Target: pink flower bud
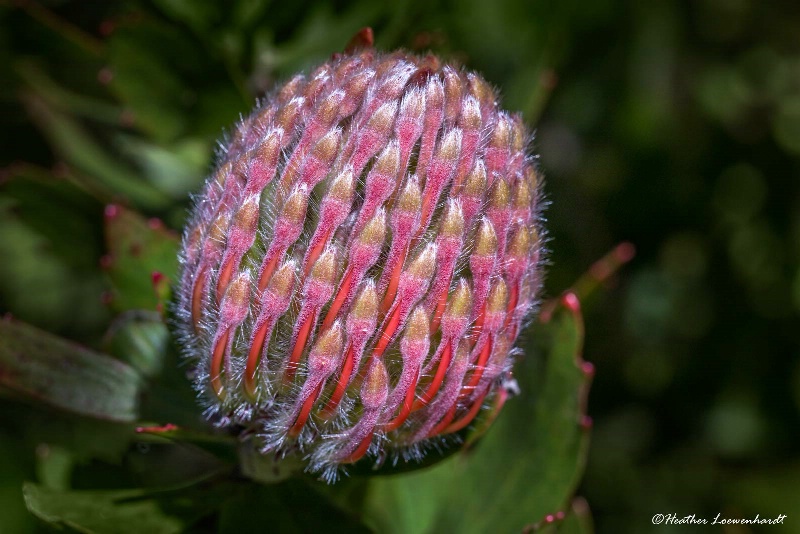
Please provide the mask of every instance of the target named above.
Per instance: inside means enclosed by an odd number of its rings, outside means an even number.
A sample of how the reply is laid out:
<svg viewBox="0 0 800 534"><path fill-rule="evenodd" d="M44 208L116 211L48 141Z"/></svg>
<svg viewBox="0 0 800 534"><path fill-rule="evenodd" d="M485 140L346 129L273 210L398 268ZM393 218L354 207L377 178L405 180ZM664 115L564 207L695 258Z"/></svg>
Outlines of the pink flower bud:
<svg viewBox="0 0 800 534"><path fill-rule="evenodd" d="M530 136L519 117L499 109L497 93L479 75L445 64L433 56L422 58L401 52L383 54L356 46L306 75L297 75L267 98L234 129L196 205L184 235L177 315L195 387L206 403L208 416L218 425L244 427L264 453L283 455L297 450L313 470L331 481L344 466L363 457L420 459L428 449L468 428L483 407L506 395L517 335L536 303L542 276L541 180L532 155L525 152Z"/></svg>

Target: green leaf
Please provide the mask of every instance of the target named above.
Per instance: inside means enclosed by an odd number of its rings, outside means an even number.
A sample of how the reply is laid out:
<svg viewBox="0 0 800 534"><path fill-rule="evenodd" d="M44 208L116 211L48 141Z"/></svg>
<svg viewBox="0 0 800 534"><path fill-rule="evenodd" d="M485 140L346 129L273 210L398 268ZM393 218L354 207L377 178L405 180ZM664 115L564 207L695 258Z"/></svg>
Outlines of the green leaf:
<svg viewBox="0 0 800 534"><path fill-rule="evenodd" d="M122 28L112 36L109 42L109 60L113 78L108 86L131 112L134 123L158 142L167 142L175 139L184 131L186 120L184 115L187 99L193 98L192 92L178 76L175 67L168 59L177 49L185 49L185 43L179 38L180 32L148 22L131 27Z"/></svg>
<svg viewBox="0 0 800 534"><path fill-rule="evenodd" d="M584 405L591 374L580 359L583 337L583 329L576 299L569 295L564 301L569 307L558 308L550 322L534 330L535 339L551 339L543 361L530 352L516 365L515 372L523 394L507 402L495 423L477 445L428 470L372 480L366 507L368 516L384 532L436 532L444 530L463 532L518 532L552 514L566 509L584 468L589 433L584 422Z"/></svg>
<svg viewBox="0 0 800 534"><path fill-rule="evenodd" d="M108 273L113 290L112 305L116 310L157 310L168 298L167 292L170 281L174 281L177 274L178 236L167 230L159 220L153 219L148 220L136 213L116 205L107 206L105 227L108 252L107 261Z"/></svg>
<svg viewBox="0 0 800 534"><path fill-rule="evenodd" d="M192 192L199 189L208 170L211 150L208 143L199 139L191 138L177 142L165 147L154 144L137 137L129 136L119 136L120 149L134 161L139 162L140 167L151 183L155 184L162 191L168 194L173 198L183 200Z"/></svg>
<svg viewBox="0 0 800 534"><path fill-rule="evenodd" d="M36 92L48 102L57 105L61 109L73 115L97 121L112 126L119 126L122 110L119 106L92 96L87 96L63 87L53 80L46 71L40 68L34 61L22 60L15 65L17 74L21 77L28 86L35 88Z"/></svg>
<svg viewBox="0 0 800 534"><path fill-rule="evenodd" d="M52 331L67 332L77 337L94 334L107 321L108 311L101 301L100 296L104 288L104 280L98 268L98 260L102 252L102 234L96 223L103 206L66 180L58 180L49 170L29 165L20 164L12 167L0 193L0 256L3 260L0 264L0 305L14 311L16 317L31 322Z"/></svg>
<svg viewBox="0 0 800 534"><path fill-rule="evenodd" d="M237 27L244 28L258 26L263 17L264 12L269 8L270 0L239 0L230 8L231 18Z"/></svg>
<svg viewBox="0 0 800 534"><path fill-rule="evenodd" d="M129 366L104 354L98 353L19 322L2 320L0 324L0 387L65 410L92 417L121 422L134 421L137 415L138 394L141 381L135 370Z"/></svg>
<svg viewBox="0 0 800 534"><path fill-rule="evenodd" d="M37 448L37 458L36 471L38 480L46 487L53 489L64 490L68 489L75 460L74 456L65 448L55 445L48 445L40 444Z"/></svg>
<svg viewBox="0 0 800 534"><path fill-rule="evenodd" d="M82 532L147 533L170 533L188 531L200 518L219 513L216 531L221 533L260 532L369 532L367 528L356 519L331 504L303 481L295 480L269 486L214 477L196 484L155 491L138 489L93 491L58 491L30 483L23 484L23 492L26 505L32 513L54 526L67 526Z"/></svg>
<svg viewBox="0 0 800 534"><path fill-rule="evenodd" d="M150 534L165 534L183 531L198 519L215 511L219 504L231 490L229 483L216 484L208 483L160 491L148 491L139 489L100 491L61 491L48 489L32 483L26 483L23 487L25 502L29 510L44 521L53 525L70 527L81 532L111 532L118 534L146 532Z"/></svg>
<svg viewBox="0 0 800 534"><path fill-rule="evenodd" d="M235 458L224 457L204 448L193 444L163 440L159 442L149 439L144 441L137 439L135 447L131 447L125 457L125 469L139 487L156 489L167 487L171 488L189 486L197 481L232 474L236 467Z"/></svg>
<svg viewBox="0 0 800 534"><path fill-rule="evenodd" d="M154 0L157 7L166 15L178 21L186 24L202 36L207 30L221 19L223 9L221 4L210 0Z"/></svg>
<svg viewBox="0 0 800 534"><path fill-rule="evenodd" d="M335 51L342 49L356 31L363 27L373 25L379 18L382 10L379 4L370 2L363 2L351 6L348 10L334 12L334 8L329 4L321 3L308 10L303 23L294 31L292 40L273 50L276 57L270 59L274 64L279 75L288 76L299 70L307 69Z"/></svg>
<svg viewBox="0 0 800 534"><path fill-rule="evenodd" d="M149 444L162 445L167 444L182 447L192 447L196 450L214 457L217 461L232 465L238 465L240 461L239 442L235 436L212 429L209 425L197 430L169 423L165 425L144 424L136 427L137 439L143 444ZM245 471L247 466L239 466L240 471Z"/></svg>
<svg viewBox="0 0 800 534"><path fill-rule="evenodd" d="M10 167L8 177L4 182L0 199L10 201L10 214L47 240L47 248L69 265L83 271L95 268L102 248L102 235L97 226L97 220L104 206L82 190L66 176L59 174L66 169L55 168L51 169L20 163Z"/></svg>
<svg viewBox="0 0 800 534"><path fill-rule="evenodd" d="M302 472L304 466L301 457L295 453L279 459L273 455L262 454L253 446L252 442L245 442L238 448L240 469L245 476L263 484L273 484L284 480L294 475Z"/></svg>
<svg viewBox="0 0 800 534"><path fill-rule="evenodd" d="M186 369L185 362L178 353L179 349L175 345L174 337L170 336L171 343L162 359L162 370L149 381L147 392L143 395L140 412L143 420L148 421L150 426L177 425L183 430L190 430L205 434L209 432L210 428L208 421L202 415L203 407L198 404L197 394L186 375ZM176 439L184 439L184 435L178 435ZM167 433L164 437L171 437L171 433Z"/></svg>
<svg viewBox="0 0 800 534"><path fill-rule="evenodd" d="M115 356L131 365L144 376L152 377L160 373L165 355L169 347L169 332L160 314L154 311L140 310L131 310L116 318L105 338L104 349L110 354Z"/></svg>
<svg viewBox="0 0 800 534"><path fill-rule="evenodd" d="M82 171L84 185L100 198L108 201L117 196L123 197L146 209L157 209L166 207L169 203L166 196L133 172L129 167L112 156L76 121L67 115L62 113L32 90L32 94L24 95L23 99L30 114L57 153L69 164Z"/></svg>

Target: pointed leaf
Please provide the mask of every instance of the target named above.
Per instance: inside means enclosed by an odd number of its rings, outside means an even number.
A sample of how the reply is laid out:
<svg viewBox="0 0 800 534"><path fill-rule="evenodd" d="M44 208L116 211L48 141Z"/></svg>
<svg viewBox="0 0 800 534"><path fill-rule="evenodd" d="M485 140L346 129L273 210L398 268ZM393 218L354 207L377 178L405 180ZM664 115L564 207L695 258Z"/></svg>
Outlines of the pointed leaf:
<svg viewBox="0 0 800 534"><path fill-rule="evenodd" d="M46 522L56 526L67 526L82 532L113 532L119 534L146 532L160 534L183 532L198 519L215 511L219 504L231 491L230 483L215 484L209 483L161 491L148 491L139 489L96 491L61 491L49 489L27 482L23 487L24 501L31 512Z"/></svg>
<svg viewBox="0 0 800 534"><path fill-rule="evenodd" d="M134 309L155 310L168 298L164 293L175 278L177 270L178 236L166 229L159 219L147 219L136 213L116 205L111 205L106 208L106 220L105 224L108 253L105 262L113 289L112 304L114 308L121 311Z"/></svg>
<svg viewBox="0 0 800 534"><path fill-rule="evenodd" d="M144 376L153 377L161 371L164 359L169 346L169 332L160 314L154 311L140 310L132 310L116 318L105 338L104 349L110 354L131 365Z"/></svg>
<svg viewBox="0 0 800 534"><path fill-rule="evenodd" d="M143 208L152 209L165 208L169 203L168 197L133 172L130 168L113 157L75 120L60 112L38 95L34 93L24 96L24 101L30 114L57 153L68 163L85 175L85 186L100 198L109 201L116 197L122 197L130 200Z"/></svg>
<svg viewBox="0 0 800 534"><path fill-rule="evenodd" d="M301 458L295 454L282 458L278 458L273 455L264 455L253 446L252 442L245 442L239 448L239 464L243 475L263 484L273 484L283 481L292 476L301 473L304 466Z"/></svg>
<svg viewBox="0 0 800 534"><path fill-rule="evenodd" d="M176 70L177 65L171 62L176 53L188 54L186 63L194 55L191 48L175 29L159 25L150 20L140 24L123 27L113 34L109 42L108 54L112 76L109 86L130 112L135 125L158 142L167 142L176 139L184 130L186 123L186 101L195 97Z"/></svg>
<svg viewBox="0 0 800 534"><path fill-rule="evenodd" d="M103 277L95 265L103 244L99 235L92 236L91 217L69 202L69 198L50 188L40 187L32 181L16 177L3 184L5 190L0 195L0 291L3 307L14 311L15 316L47 328L76 335L91 333L107 320L107 311L99 299L103 289ZM73 236L69 234L73 230L79 231Z"/></svg>
<svg viewBox="0 0 800 534"><path fill-rule="evenodd" d="M49 103L57 105L63 110L77 117L82 117L94 120L112 126L119 126L122 115L122 110L119 106L104 100L75 92L68 88L62 86L50 77L50 74L33 61L22 60L16 63L16 72L24 81L29 86L36 89L37 93Z"/></svg>
<svg viewBox="0 0 800 534"><path fill-rule="evenodd" d="M125 469L138 486L147 489L191 487L196 481L227 476L235 471L235 462L217 455L205 449L192 444L165 440L158 442L151 440L141 441L137 439L135 447L131 447L125 457Z"/></svg>
<svg viewBox="0 0 800 534"><path fill-rule="evenodd" d="M222 5L216 2L207 0L156 0L155 3L162 12L169 17L186 24L202 36L208 29L222 18Z"/></svg>
<svg viewBox="0 0 800 534"><path fill-rule="evenodd" d="M0 320L0 387L59 408L83 415L120 422L132 421L137 417L138 394L141 379L133 368L106 355L92 351L23 323L7 320Z"/></svg>
<svg viewBox="0 0 800 534"><path fill-rule="evenodd" d="M183 200L191 193L200 189L209 165L209 159L212 153L209 143L197 138L185 139L166 146L158 145L147 141L139 137L129 136L119 136L118 143L121 151L138 163L142 171L151 183L156 184L158 188L177 200Z"/></svg>
<svg viewBox="0 0 800 534"><path fill-rule="evenodd" d="M140 424L135 430L138 440L144 444L168 444L180 446L192 446L198 451L206 453L220 461L233 465L240 463L241 456L238 451L239 442L237 438L228 434L218 432L214 432L212 428L208 427L202 430L195 430L178 426L171 423L163 425ZM245 474L246 466L240 465L239 469Z"/></svg>

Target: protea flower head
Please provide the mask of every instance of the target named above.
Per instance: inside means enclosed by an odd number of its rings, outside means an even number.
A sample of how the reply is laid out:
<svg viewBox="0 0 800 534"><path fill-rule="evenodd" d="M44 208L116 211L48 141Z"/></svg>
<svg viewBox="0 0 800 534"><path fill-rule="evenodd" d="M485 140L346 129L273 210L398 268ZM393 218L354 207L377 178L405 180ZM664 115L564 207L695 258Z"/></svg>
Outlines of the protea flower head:
<svg viewBox="0 0 800 534"><path fill-rule="evenodd" d="M403 52L384 54L368 48L338 55L306 75L296 75L258 105L223 143L217 166L196 201L182 244L182 266L177 313L195 387L207 406L207 414L217 425L242 427L264 453L300 453L311 470L333 479L341 466L365 457L420 458L430 446L467 428L483 408L504 399L511 376L515 339L536 301L541 279L540 179L527 148L531 136L519 117L499 109L497 92L479 75L443 63L434 56L419 57Z"/></svg>

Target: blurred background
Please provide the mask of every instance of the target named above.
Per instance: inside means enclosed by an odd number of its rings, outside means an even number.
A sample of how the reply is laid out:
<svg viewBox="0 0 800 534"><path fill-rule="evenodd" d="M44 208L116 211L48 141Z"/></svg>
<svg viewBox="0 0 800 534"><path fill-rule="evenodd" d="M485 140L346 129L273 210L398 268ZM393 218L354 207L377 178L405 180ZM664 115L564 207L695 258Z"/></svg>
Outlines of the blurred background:
<svg viewBox="0 0 800 534"><path fill-rule="evenodd" d="M597 532L651 531L653 514L743 517L789 515L780 532L800 532L797 505L800 500L800 4L786 0L671 0L635 1L438 0L305 2L152 0L111 1L0 1L0 311L82 343L97 345L110 320L100 263L104 250L102 220L104 202L123 200L179 230L190 193L198 189L211 164L216 139L265 92L292 73L324 60L362 26L373 26L378 48L434 52L480 72L502 90L504 107L519 111L536 130L535 148L546 176L551 256L546 296L557 296L618 242L631 241L637 257L586 301L586 358L597 366L588 410L595 423L588 465L579 493L591 504ZM19 484L34 477L35 459L24 436L16 435L12 410L5 405L0 416L0 532L28 532L41 528L25 511Z"/></svg>

